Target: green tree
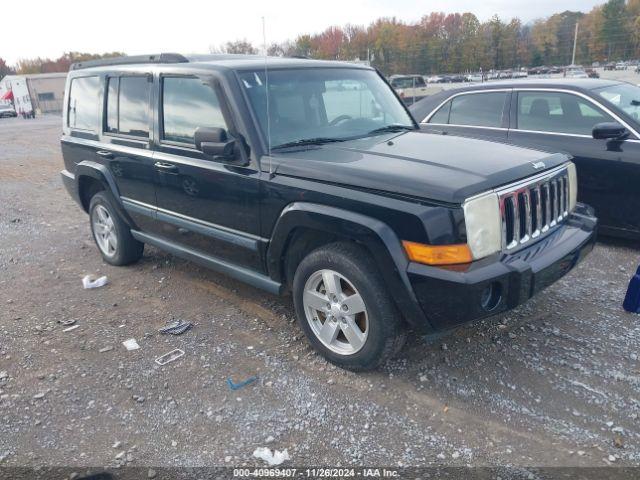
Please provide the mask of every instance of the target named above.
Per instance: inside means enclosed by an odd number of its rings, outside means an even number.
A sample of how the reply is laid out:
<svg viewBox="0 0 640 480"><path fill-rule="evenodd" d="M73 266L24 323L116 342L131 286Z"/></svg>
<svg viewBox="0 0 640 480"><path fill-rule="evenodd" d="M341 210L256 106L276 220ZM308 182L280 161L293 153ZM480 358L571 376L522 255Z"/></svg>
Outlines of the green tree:
<svg viewBox="0 0 640 480"><path fill-rule="evenodd" d="M625 0L609 0L603 7L602 12L603 20L600 32L600 39L606 46L607 50L606 54L608 59L612 59L623 58L629 50L629 41L632 36L628 30L627 15Z"/></svg>

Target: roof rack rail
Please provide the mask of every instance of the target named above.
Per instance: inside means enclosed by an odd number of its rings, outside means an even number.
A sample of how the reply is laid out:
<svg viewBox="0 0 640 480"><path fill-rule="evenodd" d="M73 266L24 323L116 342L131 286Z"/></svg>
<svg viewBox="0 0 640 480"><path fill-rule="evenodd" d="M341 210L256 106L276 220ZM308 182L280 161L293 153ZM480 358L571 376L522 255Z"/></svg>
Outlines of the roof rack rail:
<svg viewBox="0 0 640 480"><path fill-rule="evenodd" d="M172 53L162 53L160 54L142 55L106 58L99 59L80 62L72 64L70 68L72 70L77 70L94 67L118 65L139 64L147 64L160 63L164 64L179 63L185 63L190 61L187 58L180 54Z"/></svg>

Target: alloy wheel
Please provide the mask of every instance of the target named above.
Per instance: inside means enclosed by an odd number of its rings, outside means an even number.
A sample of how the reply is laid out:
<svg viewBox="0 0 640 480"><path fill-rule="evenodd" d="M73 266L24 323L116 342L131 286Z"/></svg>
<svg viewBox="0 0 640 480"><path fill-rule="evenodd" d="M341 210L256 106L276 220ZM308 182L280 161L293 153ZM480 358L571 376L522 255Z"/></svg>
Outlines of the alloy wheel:
<svg viewBox="0 0 640 480"><path fill-rule="evenodd" d="M113 219L108 210L103 206L99 204L93 209L92 222L93 230L96 242L102 253L109 257L113 257L116 253L118 242Z"/></svg>
<svg viewBox="0 0 640 480"><path fill-rule="evenodd" d="M367 309L363 299L359 292L349 280L338 272L327 269L323 269L316 272L309 277L305 285L303 296L303 303L306 319L315 335L325 347L340 355L352 355L362 349L366 342L369 331L369 325Z"/></svg>

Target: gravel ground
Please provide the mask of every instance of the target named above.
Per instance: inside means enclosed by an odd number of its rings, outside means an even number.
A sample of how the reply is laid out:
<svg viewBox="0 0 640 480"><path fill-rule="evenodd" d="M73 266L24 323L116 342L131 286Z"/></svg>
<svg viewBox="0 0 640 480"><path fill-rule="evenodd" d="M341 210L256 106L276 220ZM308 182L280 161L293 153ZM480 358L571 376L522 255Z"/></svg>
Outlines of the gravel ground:
<svg viewBox="0 0 640 480"><path fill-rule="evenodd" d="M277 298L149 247L139 264L121 269L103 263L91 239L87 217L64 191L60 181L59 117L42 117L36 120L0 119L0 466L140 466L145 467L266 465L251 455L258 446L287 451L292 459L284 465L495 466L634 466L640 464L640 408L639 317L621 310L623 295L640 258L637 246L616 241L601 242L583 264L538 297L510 313L437 337L412 339L400 356L375 373L355 374L335 369L311 350L294 321L290 298ZM195 327L180 336L162 336L157 330L173 318L193 322ZM86 274L108 275L108 286L84 291L80 279ZM184 349L185 356L162 368L153 359L175 348ZM255 374L259 380L234 392L227 386L227 377L239 382ZM135 337L141 349L127 352L121 342ZM76 329L65 332L67 320L75 320Z"/></svg>

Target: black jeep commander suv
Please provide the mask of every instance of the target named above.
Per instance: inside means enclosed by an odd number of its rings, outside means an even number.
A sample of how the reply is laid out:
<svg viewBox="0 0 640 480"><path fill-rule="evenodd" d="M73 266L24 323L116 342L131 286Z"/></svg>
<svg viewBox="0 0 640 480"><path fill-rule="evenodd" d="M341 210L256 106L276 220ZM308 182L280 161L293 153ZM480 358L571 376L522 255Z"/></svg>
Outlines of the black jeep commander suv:
<svg viewBox="0 0 640 480"><path fill-rule="evenodd" d="M373 68L345 63L245 56L184 57L175 53L87 62L74 65L67 79L62 144L65 167L61 175L69 192L89 214L92 233L105 262L120 266L139 260L147 243L207 266L275 294L292 291L298 322L315 348L335 364L354 370L371 369L402 347L407 327L428 332L445 329L515 307L563 276L592 249L597 222L590 208L576 202L576 171L569 157L479 140L424 135L387 82Z"/></svg>

